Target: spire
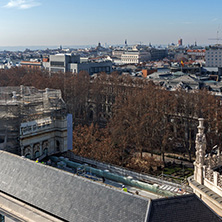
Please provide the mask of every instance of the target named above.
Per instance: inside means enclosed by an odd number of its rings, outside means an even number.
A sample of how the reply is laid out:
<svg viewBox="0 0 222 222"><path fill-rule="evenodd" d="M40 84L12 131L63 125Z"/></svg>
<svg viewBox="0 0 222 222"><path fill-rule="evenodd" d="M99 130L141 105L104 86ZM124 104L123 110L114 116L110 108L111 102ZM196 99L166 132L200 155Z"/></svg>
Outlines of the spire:
<svg viewBox="0 0 222 222"><path fill-rule="evenodd" d="M199 118L198 121L199 121L198 132L196 136L195 146L196 150L196 159L194 163L195 168L194 173L194 178L198 183L202 184L203 182L203 168L205 155L206 149L206 138L204 132L204 120L203 118Z"/></svg>

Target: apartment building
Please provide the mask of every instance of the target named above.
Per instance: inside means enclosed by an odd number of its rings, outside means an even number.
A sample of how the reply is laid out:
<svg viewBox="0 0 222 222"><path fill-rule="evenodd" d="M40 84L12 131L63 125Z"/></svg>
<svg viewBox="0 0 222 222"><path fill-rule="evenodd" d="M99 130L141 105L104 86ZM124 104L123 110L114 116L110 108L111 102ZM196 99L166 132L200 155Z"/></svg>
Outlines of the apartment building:
<svg viewBox="0 0 222 222"><path fill-rule="evenodd" d="M206 62L206 66L209 67L222 67L222 45L218 44L216 45L207 47L206 50L206 58L205 56Z"/></svg>

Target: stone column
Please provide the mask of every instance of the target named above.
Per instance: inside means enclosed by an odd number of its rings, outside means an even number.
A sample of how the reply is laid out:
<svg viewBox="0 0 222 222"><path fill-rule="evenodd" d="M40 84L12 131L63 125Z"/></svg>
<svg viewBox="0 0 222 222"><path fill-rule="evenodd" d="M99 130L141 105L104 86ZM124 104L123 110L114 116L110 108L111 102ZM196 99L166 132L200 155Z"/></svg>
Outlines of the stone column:
<svg viewBox="0 0 222 222"><path fill-rule="evenodd" d="M53 138L49 139L49 143L48 152L51 153L53 152L54 154L56 150L55 151L56 147L55 149L55 140L56 139Z"/></svg>
<svg viewBox="0 0 222 222"><path fill-rule="evenodd" d="M42 148L43 144L42 140L39 144L40 144L40 157L43 153L43 149Z"/></svg>
<svg viewBox="0 0 222 222"><path fill-rule="evenodd" d="M24 156L24 146L21 146L21 156Z"/></svg>
<svg viewBox="0 0 222 222"><path fill-rule="evenodd" d="M34 144L30 144L31 155L31 159L34 159Z"/></svg>
<svg viewBox="0 0 222 222"><path fill-rule="evenodd" d="M215 186L218 186L218 177L219 173L214 171L213 174L213 181Z"/></svg>

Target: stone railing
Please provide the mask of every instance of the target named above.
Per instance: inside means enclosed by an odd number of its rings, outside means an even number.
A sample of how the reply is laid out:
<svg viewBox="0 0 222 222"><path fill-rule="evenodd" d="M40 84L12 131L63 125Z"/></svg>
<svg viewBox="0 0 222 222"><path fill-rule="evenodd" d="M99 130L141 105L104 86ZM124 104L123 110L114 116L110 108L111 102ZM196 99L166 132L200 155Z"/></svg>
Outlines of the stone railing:
<svg viewBox="0 0 222 222"><path fill-rule="evenodd" d="M218 172L217 177L218 175L217 182L219 187L222 188L222 174L221 176Z"/></svg>
<svg viewBox="0 0 222 222"><path fill-rule="evenodd" d="M204 178L210 181L211 182L216 186L222 189L222 175L220 175L220 173L216 171L211 170L213 169L207 168L205 165L204 167Z"/></svg>
<svg viewBox="0 0 222 222"><path fill-rule="evenodd" d="M205 168L205 173L204 177L209 180L209 181L214 182L214 176L213 172L215 172L213 170L209 168Z"/></svg>
<svg viewBox="0 0 222 222"><path fill-rule="evenodd" d="M20 131L20 136L24 136L28 134L38 133L39 132L53 127L52 121L51 118L44 118L46 119L41 119L33 121L22 123L21 122Z"/></svg>

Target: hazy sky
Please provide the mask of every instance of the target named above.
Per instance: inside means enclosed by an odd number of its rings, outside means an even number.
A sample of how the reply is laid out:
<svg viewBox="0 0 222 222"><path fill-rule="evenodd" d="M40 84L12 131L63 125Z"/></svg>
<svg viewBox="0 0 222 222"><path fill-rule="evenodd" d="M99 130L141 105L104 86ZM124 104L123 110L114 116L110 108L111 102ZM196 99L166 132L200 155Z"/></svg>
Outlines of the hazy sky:
<svg viewBox="0 0 222 222"><path fill-rule="evenodd" d="M198 44L213 44L217 41L209 41L208 38L216 38L218 30L220 38L222 35L222 0L137 0L37 0L0 0L0 18L1 24L0 31L0 46L19 46L44 45L48 46L53 45L82 45L97 44L98 42L110 44L123 44L126 38L129 44L134 44L140 42L147 44L150 42L153 44L161 44L176 43L180 36L183 40L184 44L193 44L196 40Z"/></svg>

